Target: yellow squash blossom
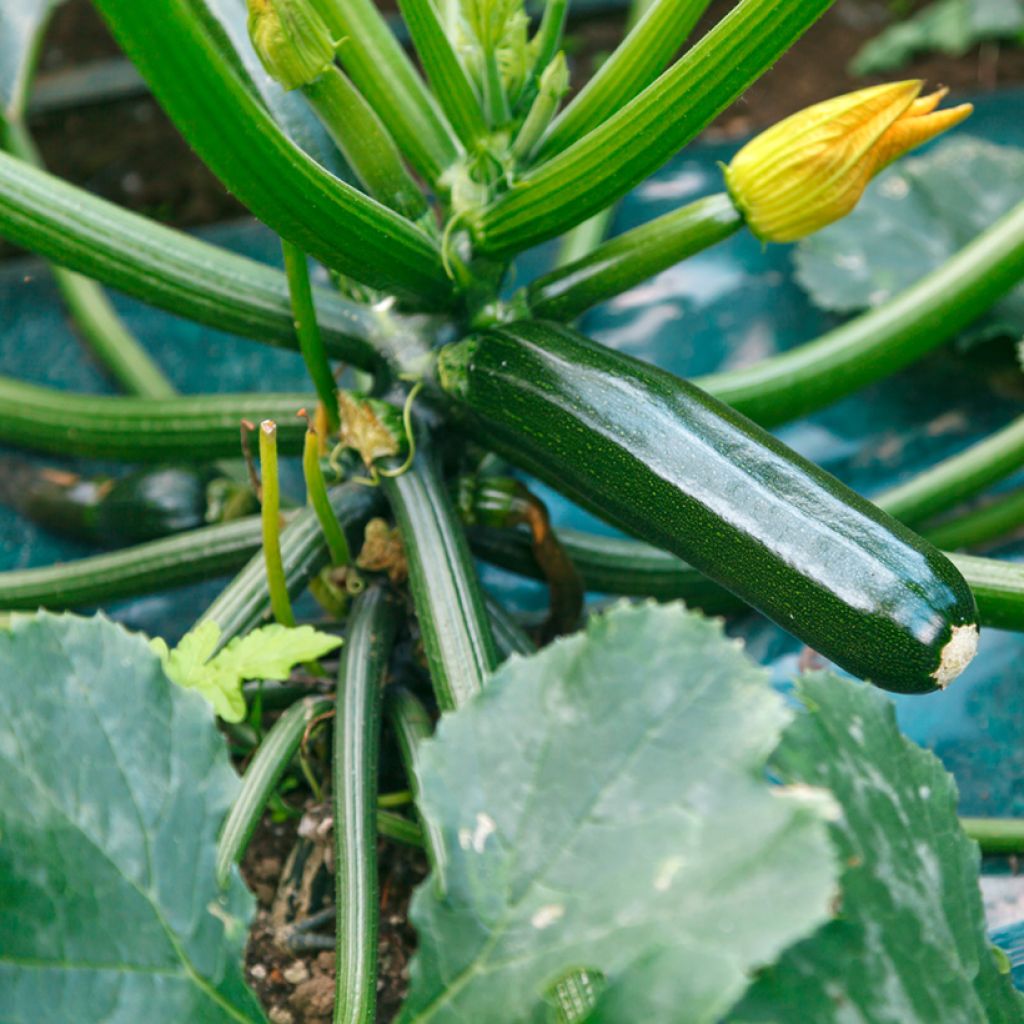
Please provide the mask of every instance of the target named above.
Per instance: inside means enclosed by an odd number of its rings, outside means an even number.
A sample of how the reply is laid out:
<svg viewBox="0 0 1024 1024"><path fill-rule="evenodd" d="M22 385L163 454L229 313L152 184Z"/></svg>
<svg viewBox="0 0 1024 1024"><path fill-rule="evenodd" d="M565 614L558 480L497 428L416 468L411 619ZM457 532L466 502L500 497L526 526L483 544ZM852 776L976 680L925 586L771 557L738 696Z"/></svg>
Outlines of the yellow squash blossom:
<svg viewBox="0 0 1024 1024"><path fill-rule="evenodd" d="M942 89L920 98L921 80L911 80L863 89L814 105L788 118L757 136L738 153L726 170L727 188L751 230L764 241L791 242L808 235L851 213L871 179L900 156L963 121L973 110L969 103L945 110L936 109L948 90Z"/></svg>

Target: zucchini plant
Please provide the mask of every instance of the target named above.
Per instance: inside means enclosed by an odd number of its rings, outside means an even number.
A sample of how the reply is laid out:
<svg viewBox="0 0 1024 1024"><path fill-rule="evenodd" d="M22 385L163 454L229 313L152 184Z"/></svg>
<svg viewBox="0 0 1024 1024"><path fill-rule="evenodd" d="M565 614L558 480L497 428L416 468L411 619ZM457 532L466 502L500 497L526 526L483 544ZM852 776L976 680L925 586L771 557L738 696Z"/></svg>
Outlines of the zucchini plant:
<svg viewBox="0 0 1024 1024"><path fill-rule="evenodd" d="M869 502L767 432L909 365L978 320L1024 278L1024 200L888 301L787 353L690 382L589 339L574 323L584 312L744 230L768 245L801 239L847 215L878 172L971 114L914 81L871 87L799 111L746 144L724 170L721 191L605 241L608 209L692 140L832 6L830 0L739 0L706 36L688 41L709 0L654 0L635 9L629 32L598 73L569 99L565 0L548 0L538 18L514 0L400 0L411 56L371 0L93 0L179 131L218 177L281 240L283 271L149 221L58 180L41 166L24 121L34 55L52 3L0 0L0 235L50 261L72 317L124 395L86 397L3 377L0 441L38 452L158 464L115 481L54 480L9 500L50 527L120 548L64 565L0 573L0 609L15 614L0 641L0 868L16 880L1 902L0 995L0 1020L265 1020L238 962L251 905L235 867L285 780L329 809L334 884L335 1022L376 1020L379 836L420 848L432 869L410 912L421 941L402 1021L839 1021L847 1003L866 1021L1024 1020L1023 1005L985 939L972 846L956 822L954 785L932 758L901 739L880 689L919 694L948 688L976 655L981 627L1024 629L1024 572L995 560L941 551L1007 528L1013 516L956 515L956 506L1009 476L1024 459L1019 422ZM181 396L110 306L102 284L199 323L296 352L309 374L309 392ZM757 610L864 684L825 674L799 680L796 712L701 613ZM142 642L100 618L53 615L236 570L180 643ZM532 633L481 587L475 556L547 582L551 613ZM539 479L630 536L610 539L558 531L530 480ZM544 275L517 283L516 256L558 238L559 254ZM587 617L585 590L689 604L622 606ZM291 508L278 460L300 454L307 501ZM1015 824L974 820L969 828L1000 851L1018 840ZM399 772L416 814L396 813L377 789ZM39 748L57 730L69 730L71 763ZM358 375L339 389L342 363Z"/></svg>

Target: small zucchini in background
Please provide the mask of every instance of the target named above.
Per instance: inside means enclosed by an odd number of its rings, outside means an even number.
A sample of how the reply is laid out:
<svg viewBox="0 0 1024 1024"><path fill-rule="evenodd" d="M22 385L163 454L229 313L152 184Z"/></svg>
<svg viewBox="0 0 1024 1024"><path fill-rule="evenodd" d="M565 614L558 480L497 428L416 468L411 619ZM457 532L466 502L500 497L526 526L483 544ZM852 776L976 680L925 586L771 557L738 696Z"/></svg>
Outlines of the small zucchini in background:
<svg viewBox="0 0 1024 1024"><path fill-rule="evenodd" d="M734 410L674 375L602 346L563 326L525 321L478 334L440 350L437 367L438 382L466 416L479 441L625 531L680 556L841 667L884 688L899 692L923 693L946 687L973 658L978 641L977 614L971 590L951 562L930 544Z"/></svg>
<svg viewBox="0 0 1024 1024"><path fill-rule="evenodd" d="M53 532L85 542L113 546L137 543L246 515L256 510L255 499L248 487L227 478L213 466L166 466L143 469L120 478L86 478L64 471L44 469L21 475L23 489L9 500L26 517Z"/></svg>

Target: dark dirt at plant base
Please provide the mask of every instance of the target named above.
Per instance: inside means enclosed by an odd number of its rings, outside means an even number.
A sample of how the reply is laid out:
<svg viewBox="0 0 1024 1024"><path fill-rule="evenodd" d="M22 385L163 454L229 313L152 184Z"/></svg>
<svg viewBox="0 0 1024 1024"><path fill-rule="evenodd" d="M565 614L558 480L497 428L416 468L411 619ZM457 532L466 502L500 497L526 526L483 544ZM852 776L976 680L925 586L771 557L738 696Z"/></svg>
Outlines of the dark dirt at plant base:
<svg viewBox="0 0 1024 1024"><path fill-rule="evenodd" d="M271 908L287 858L297 838L297 822L274 823L266 816L254 836L241 869L247 883L256 895L259 908L246 951L246 978L262 1001L273 1024L329 1024L333 1005L334 979L334 953L328 950L294 954L281 947L270 924ZM377 1021L386 1022L393 1020L408 988L408 965L415 947L415 934L408 922L408 904L413 889L427 874L427 863L422 851L383 838L378 845L380 911L378 946Z"/></svg>
<svg viewBox="0 0 1024 1024"><path fill-rule="evenodd" d="M34 116L31 125L48 166L57 174L115 202L176 226L189 227L242 215L244 211L200 163L150 96L136 95L111 102ZM277 824L266 818L257 831L243 864L244 877L257 896L259 910L246 953L246 975L275 1024L323 1024L331 1019L334 977L333 952L321 951L297 955L282 949L269 925L269 911L286 859L296 840L296 822ZM708 134L718 138L744 135L818 100L875 81L852 78L844 71L851 57L886 23L888 6L883 0L838 0L832 10L779 65L783 72L768 75L719 118ZM413 888L425 877L427 866L423 853L384 839L379 846L380 898L378 1021L392 1021L405 993L416 936L407 922L407 906ZM971 93L1024 82L1024 51L989 45L958 59L923 56L898 74L950 86L955 92ZM113 56L118 52L87 0L72 0L57 13L42 61L43 74ZM578 85L621 35L621 15L581 23L574 28L573 78ZM698 31L703 31L732 6L731 0L717 0ZM0 259L14 250L0 241Z"/></svg>

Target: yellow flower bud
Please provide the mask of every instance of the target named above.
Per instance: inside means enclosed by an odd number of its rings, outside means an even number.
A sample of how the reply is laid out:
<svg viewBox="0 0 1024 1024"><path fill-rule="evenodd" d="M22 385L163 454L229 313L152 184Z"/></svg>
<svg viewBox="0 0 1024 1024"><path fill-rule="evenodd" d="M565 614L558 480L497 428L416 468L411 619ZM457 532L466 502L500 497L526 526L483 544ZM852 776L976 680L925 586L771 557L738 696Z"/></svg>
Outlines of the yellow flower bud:
<svg viewBox="0 0 1024 1024"><path fill-rule="evenodd" d="M334 63L336 47L328 27L309 0L248 0L248 29L255 50L269 75L288 90L312 84Z"/></svg>
<svg viewBox="0 0 1024 1024"><path fill-rule="evenodd" d="M963 121L974 110L969 103L940 112L936 109L948 90L944 89L919 99L923 82L912 80L867 88L814 105L786 119L756 137L739 152L725 171L728 191L753 233L764 241L787 242L801 239L852 212L871 179L900 156Z"/></svg>

